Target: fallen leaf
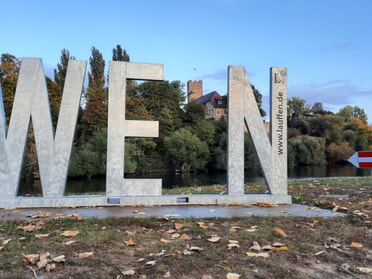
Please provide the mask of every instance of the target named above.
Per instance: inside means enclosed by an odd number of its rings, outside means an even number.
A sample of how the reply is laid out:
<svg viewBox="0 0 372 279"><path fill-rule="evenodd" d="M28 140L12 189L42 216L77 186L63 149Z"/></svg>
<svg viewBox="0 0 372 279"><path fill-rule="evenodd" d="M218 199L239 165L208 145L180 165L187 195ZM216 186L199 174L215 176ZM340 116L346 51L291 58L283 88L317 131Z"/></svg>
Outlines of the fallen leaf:
<svg viewBox="0 0 372 279"><path fill-rule="evenodd" d="M83 219L79 214L73 214L72 217L73 217L77 220L79 221Z"/></svg>
<svg viewBox="0 0 372 279"><path fill-rule="evenodd" d="M265 245L260 248L263 250L273 250L274 249L272 245Z"/></svg>
<svg viewBox="0 0 372 279"><path fill-rule="evenodd" d="M52 259L52 261L57 262L65 262L65 255L61 255L59 256L58 256Z"/></svg>
<svg viewBox="0 0 372 279"><path fill-rule="evenodd" d="M277 247L285 246L287 245L279 242L274 242L272 245L272 246Z"/></svg>
<svg viewBox="0 0 372 279"><path fill-rule="evenodd" d="M128 241L125 241L125 244L128 246L135 246L136 244L132 239L131 237Z"/></svg>
<svg viewBox="0 0 372 279"><path fill-rule="evenodd" d="M229 243L228 245L228 249L237 248L241 247L238 245L240 244L234 243Z"/></svg>
<svg viewBox="0 0 372 279"><path fill-rule="evenodd" d="M134 272L133 268L129 267L125 267L123 268L125 269L120 272L124 275L133 275L135 274L135 270Z"/></svg>
<svg viewBox="0 0 372 279"><path fill-rule="evenodd" d="M204 229L208 228L208 226L206 226L204 222L196 222L199 227L199 228L203 228Z"/></svg>
<svg viewBox="0 0 372 279"><path fill-rule="evenodd" d="M229 240L228 242L231 244L237 244L240 243L236 240Z"/></svg>
<svg viewBox="0 0 372 279"><path fill-rule="evenodd" d="M65 242L65 245L70 245L76 242L76 240L72 240Z"/></svg>
<svg viewBox="0 0 372 279"><path fill-rule="evenodd" d="M12 213L17 213L21 210L15 209L17 210L13 210Z"/></svg>
<svg viewBox="0 0 372 279"><path fill-rule="evenodd" d="M361 248L364 246L360 243L356 242L352 242L351 245L353 247Z"/></svg>
<svg viewBox="0 0 372 279"><path fill-rule="evenodd" d="M180 239L188 239L188 240L193 238L188 235L184 233L184 235L183 233L180 237Z"/></svg>
<svg viewBox="0 0 372 279"><path fill-rule="evenodd" d="M261 202L263 203L258 203L255 205L262 207L274 207L279 206L274 204L268 203Z"/></svg>
<svg viewBox="0 0 372 279"><path fill-rule="evenodd" d="M5 240L1 243L4 245L7 245L12 239L13 238L10 238Z"/></svg>
<svg viewBox="0 0 372 279"><path fill-rule="evenodd" d="M39 255L39 263L38 261L37 266L39 269L42 268L46 267L46 266L48 263L48 257L51 255L47 252L48 253L42 252L40 252Z"/></svg>
<svg viewBox="0 0 372 279"><path fill-rule="evenodd" d="M372 268L360 267L356 267L357 270L363 273L372 273Z"/></svg>
<svg viewBox="0 0 372 279"><path fill-rule="evenodd" d="M251 226L253 227L249 227L251 228L246 230L248 232L254 232L258 231L258 230L257 226Z"/></svg>
<svg viewBox="0 0 372 279"><path fill-rule="evenodd" d="M35 230L36 228L36 226L32 224L29 224L25 226L18 226L18 228L26 232L26 231L30 232Z"/></svg>
<svg viewBox="0 0 372 279"><path fill-rule="evenodd" d="M61 235L66 237L70 237L75 236L79 234L79 231L68 230L63 232L59 235Z"/></svg>
<svg viewBox="0 0 372 279"><path fill-rule="evenodd" d="M226 276L227 279L236 279L240 278L241 275L234 273L228 273Z"/></svg>
<svg viewBox="0 0 372 279"><path fill-rule="evenodd" d="M196 246L192 246L188 249L191 251L200 251L205 250L203 248Z"/></svg>
<svg viewBox="0 0 372 279"><path fill-rule="evenodd" d="M220 237L216 236L214 236L212 237L206 240L208 240L208 241L213 243L219 241L220 239Z"/></svg>
<svg viewBox="0 0 372 279"><path fill-rule="evenodd" d="M2 251L4 247L2 246L0 246L0 251Z"/></svg>
<svg viewBox="0 0 372 279"><path fill-rule="evenodd" d="M235 232L239 230L241 228L237 226L234 226L230 228L231 233L232 232Z"/></svg>
<svg viewBox="0 0 372 279"><path fill-rule="evenodd" d="M288 249L288 247L286 246L280 246L282 247L277 247L276 246L275 251L287 251Z"/></svg>
<svg viewBox="0 0 372 279"><path fill-rule="evenodd" d="M28 262L34 265L36 264L39 259L39 254L28 254L24 255L23 253L24 259L22 260L26 263L28 263Z"/></svg>
<svg viewBox="0 0 372 279"><path fill-rule="evenodd" d="M31 216L32 219L39 218L45 218L50 216L53 214L50 212L38 212L40 213Z"/></svg>
<svg viewBox="0 0 372 279"><path fill-rule="evenodd" d="M259 242L254 241L253 244L253 246L249 249L259 251L261 250L261 246L257 243Z"/></svg>
<svg viewBox="0 0 372 279"><path fill-rule="evenodd" d="M81 259L83 258L87 258L92 256L93 254L93 252L85 252L83 253L79 253L78 257Z"/></svg>
<svg viewBox="0 0 372 279"><path fill-rule="evenodd" d="M48 238L50 234L35 234L35 237L39 239L44 238Z"/></svg>
<svg viewBox="0 0 372 279"><path fill-rule="evenodd" d="M182 224L178 223L174 223L175 230L179 230L183 228L185 226Z"/></svg>
<svg viewBox="0 0 372 279"><path fill-rule="evenodd" d="M145 263L147 266L151 266L155 265L157 261L155 260L151 261L149 261Z"/></svg>
<svg viewBox="0 0 372 279"><path fill-rule="evenodd" d="M166 239L162 238L161 237L160 242L165 243L171 242L173 241Z"/></svg>
<svg viewBox="0 0 372 279"><path fill-rule="evenodd" d="M184 254L182 255L188 256L194 254L194 252L186 249L184 249L182 253Z"/></svg>
<svg viewBox="0 0 372 279"><path fill-rule="evenodd" d="M54 263L50 264L48 263L45 268L47 272L49 272L54 269L56 268L56 264Z"/></svg>
<svg viewBox="0 0 372 279"><path fill-rule="evenodd" d="M175 233L170 236L173 238L179 238L181 235L179 233Z"/></svg>
<svg viewBox="0 0 372 279"><path fill-rule="evenodd" d="M270 256L268 252L263 253L247 252L246 255L250 257L261 257L266 258Z"/></svg>
<svg viewBox="0 0 372 279"><path fill-rule="evenodd" d="M279 228L275 228L275 232L280 235L284 237L287 237L286 233L281 229Z"/></svg>

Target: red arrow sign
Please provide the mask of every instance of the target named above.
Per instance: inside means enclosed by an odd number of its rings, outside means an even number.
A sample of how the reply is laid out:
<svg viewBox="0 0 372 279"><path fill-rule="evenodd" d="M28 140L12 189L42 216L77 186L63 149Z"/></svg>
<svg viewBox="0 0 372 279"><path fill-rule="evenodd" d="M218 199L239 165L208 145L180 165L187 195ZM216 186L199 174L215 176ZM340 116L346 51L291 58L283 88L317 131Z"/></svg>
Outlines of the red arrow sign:
<svg viewBox="0 0 372 279"><path fill-rule="evenodd" d="M372 168L372 151L361 151L353 154L348 160L351 163L355 166L359 168Z"/></svg>

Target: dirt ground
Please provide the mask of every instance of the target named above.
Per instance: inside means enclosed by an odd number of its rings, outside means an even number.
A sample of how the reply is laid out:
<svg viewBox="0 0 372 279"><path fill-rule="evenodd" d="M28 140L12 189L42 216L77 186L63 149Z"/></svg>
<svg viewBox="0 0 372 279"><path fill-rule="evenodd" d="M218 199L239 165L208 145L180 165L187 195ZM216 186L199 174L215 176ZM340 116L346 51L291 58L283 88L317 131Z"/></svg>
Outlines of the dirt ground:
<svg viewBox="0 0 372 279"><path fill-rule="evenodd" d="M315 180L291 182L288 188L295 202L346 213L344 217L324 217L320 218L294 217L267 217L253 216L230 218L188 218L182 219L171 216L164 218L145 218L141 214L141 207L133 208L137 217L128 217L99 219L95 218L83 219L78 214L67 215L44 212L30 216L29 220L0 222L0 278L45 278L101 278L200 278L204 279L217 278L357 278L365 279L372 277L372 200L370 183L363 180L341 181ZM275 206L268 204L264 204L260 206Z"/></svg>

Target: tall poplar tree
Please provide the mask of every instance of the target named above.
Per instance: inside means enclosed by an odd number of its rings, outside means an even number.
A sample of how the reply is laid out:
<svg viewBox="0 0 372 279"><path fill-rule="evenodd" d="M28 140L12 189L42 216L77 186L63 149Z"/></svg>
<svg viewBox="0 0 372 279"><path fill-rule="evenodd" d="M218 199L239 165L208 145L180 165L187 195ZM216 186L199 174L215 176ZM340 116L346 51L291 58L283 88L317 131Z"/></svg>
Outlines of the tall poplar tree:
<svg viewBox="0 0 372 279"><path fill-rule="evenodd" d="M71 56L68 50L64 49L61 52L60 63L57 64L57 69L54 69L54 81L48 77L46 77L49 98L51 110L52 119L54 128L56 128L62 97L63 93L64 85L66 77L68 64L69 60L75 60L75 57Z"/></svg>
<svg viewBox="0 0 372 279"><path fill-rule="evenodd" d="M102 129L107 127L107 116L108 112L107 99L107 88L105 88L105 83L106 81L104 73L105 67L105 62L101 53L93 46L91 56L89 60L90 67L90 71L88 73L88 86L85 97L86 99L85 107L82 113L81 125L83 140L84 141L86 136L90 135L96 130Z"/></svg>

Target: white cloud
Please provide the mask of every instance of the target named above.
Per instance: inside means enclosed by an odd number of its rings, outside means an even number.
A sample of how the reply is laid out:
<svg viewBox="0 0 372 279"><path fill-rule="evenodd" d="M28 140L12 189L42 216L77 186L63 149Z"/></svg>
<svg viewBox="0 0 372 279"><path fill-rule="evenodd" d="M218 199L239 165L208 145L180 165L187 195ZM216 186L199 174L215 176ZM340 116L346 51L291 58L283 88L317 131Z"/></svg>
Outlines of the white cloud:
<svg viewBox="0 0 372 279"><path fill-rule="evenodd" d="M335 52L346 51L352 50L357 48L358 47L354 44L350 43L344 43L337 45L329 47L330 48L322 48L320 51L323 53Z"/></svg>
<svg viewBox="0 0 372 279"><path fill-rule="evenodd" d="M349 81L343 80L335 80L330 82L322 83L314 83L306 85L298 86L293 86L288 88L288 94L291 98L292 96L299 97L305 99L307 103L312 104L316 102L320 102L324 104L337 105L343 105L354 104L355 98L368 95L372 93L372 89L361 89L356 86Z"/></svg>

